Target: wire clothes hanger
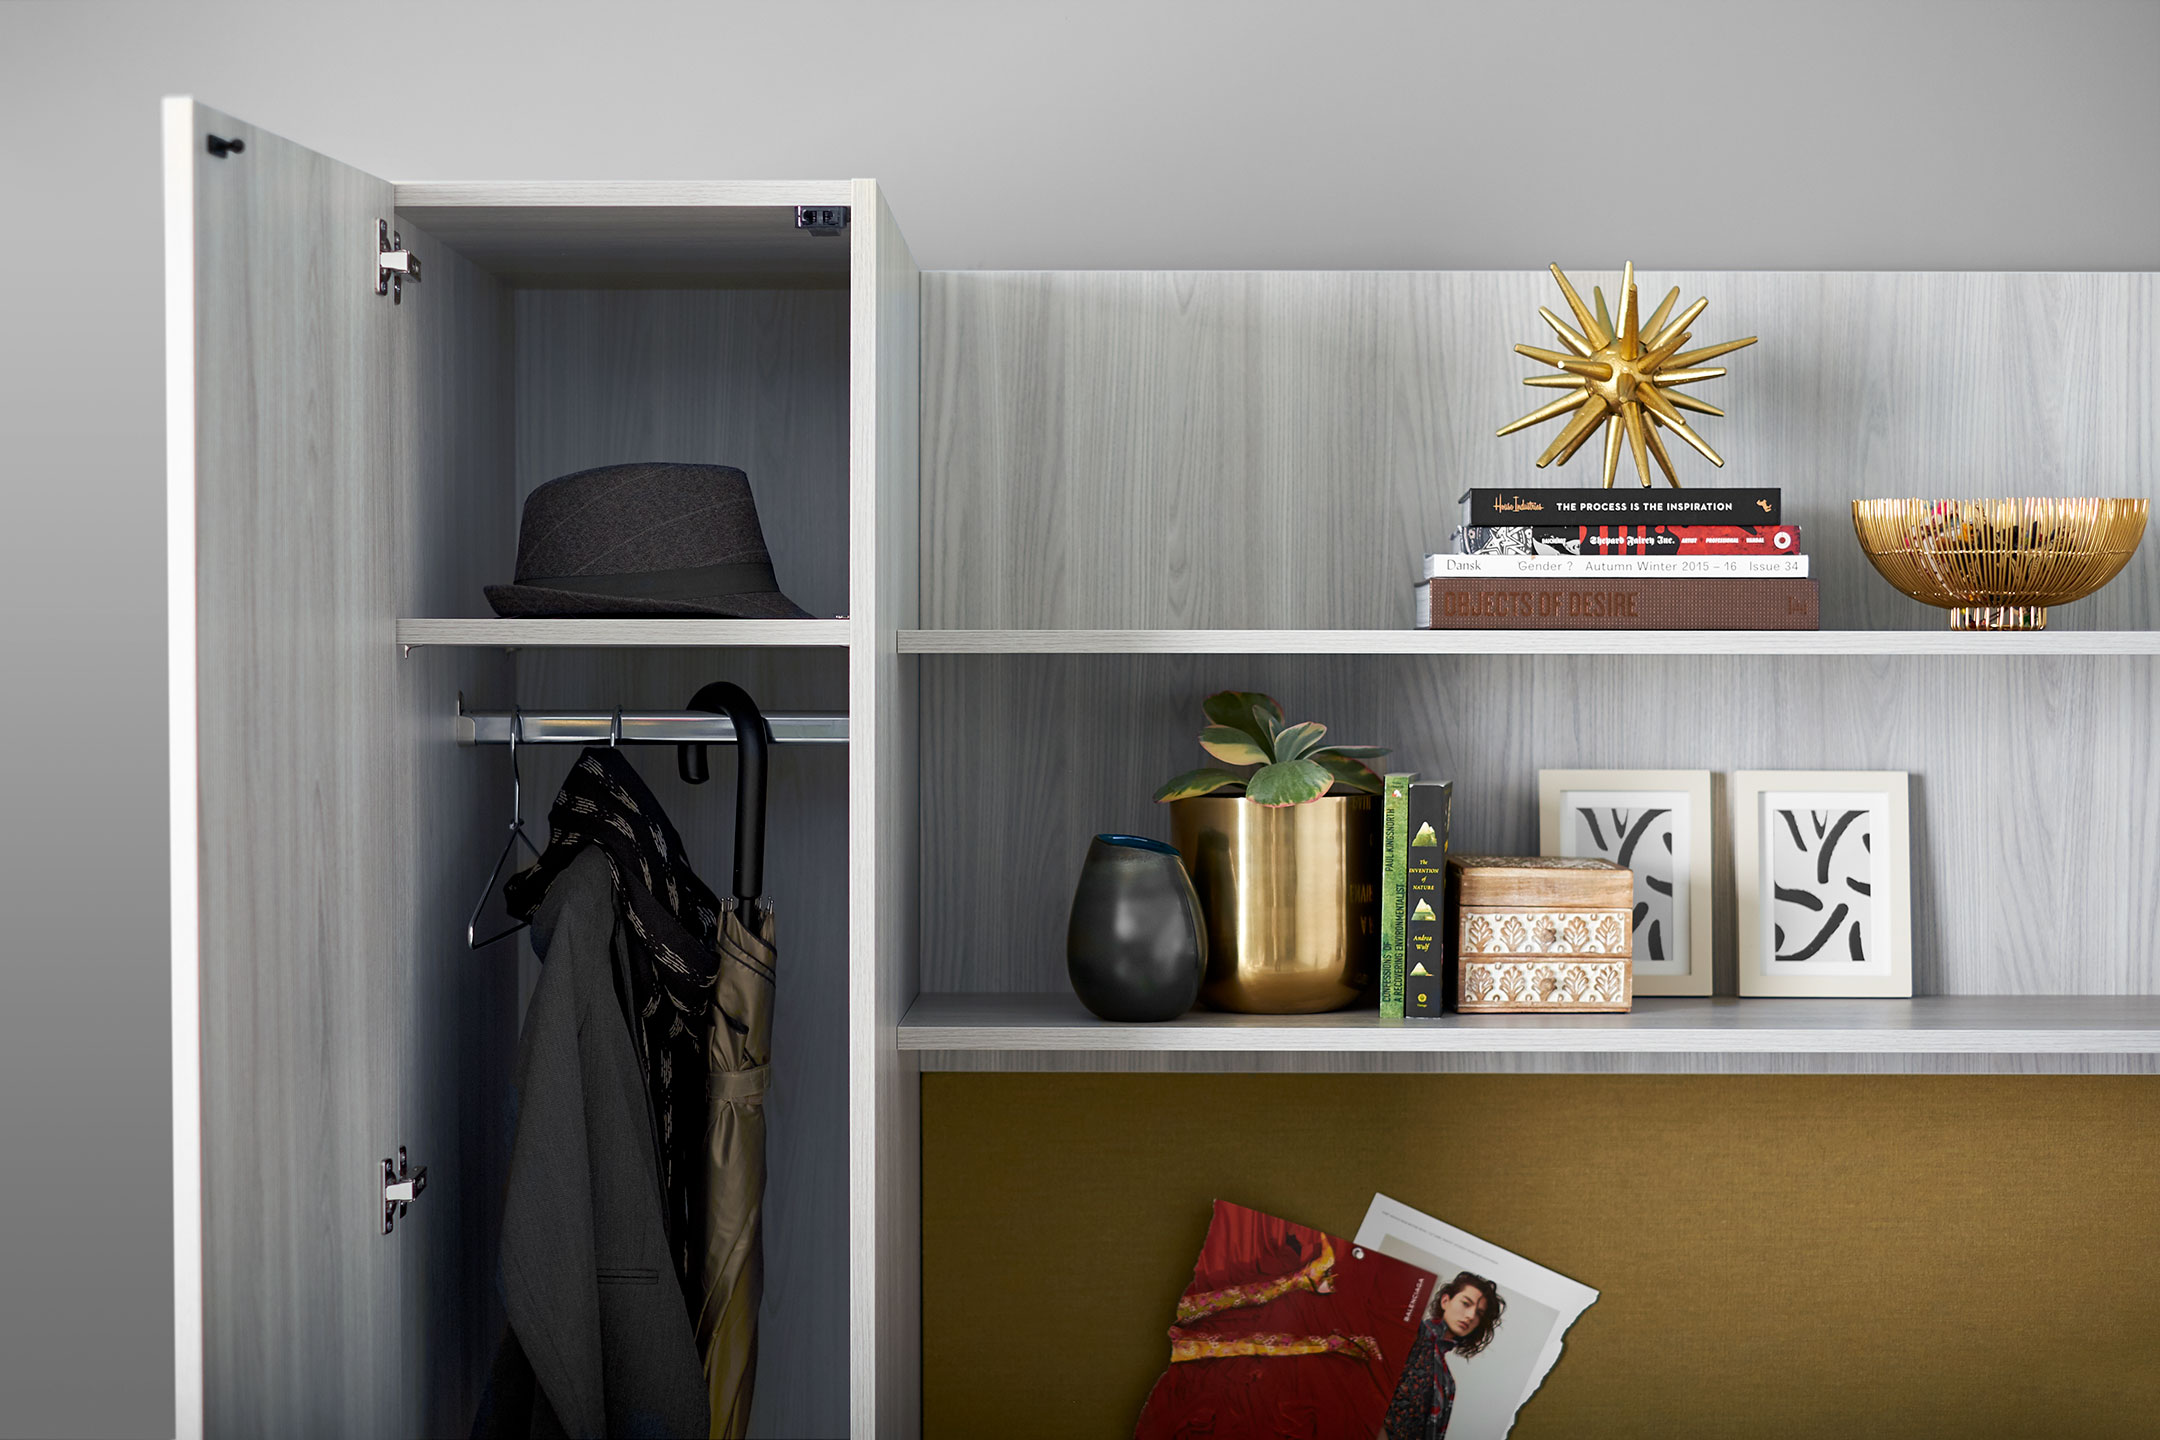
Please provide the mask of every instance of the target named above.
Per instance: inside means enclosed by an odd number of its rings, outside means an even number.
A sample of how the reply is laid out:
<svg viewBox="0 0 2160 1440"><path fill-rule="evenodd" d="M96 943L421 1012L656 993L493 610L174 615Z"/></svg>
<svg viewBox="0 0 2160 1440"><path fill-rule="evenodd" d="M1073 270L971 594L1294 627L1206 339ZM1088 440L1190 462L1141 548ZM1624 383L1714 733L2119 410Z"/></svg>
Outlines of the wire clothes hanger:
<svg viewBox="0 0 2160 1440"><path fill-rule="evenodd" d="M510 767L512 774L512 816L509 826L509 834L468 921L468 945L471 950L482 949L527 928L529 921L520 921L484 939L478 938L477 930L488 900L510 863L518 845L522 843L536 862L542 853L526 833L522 818L521 778L518 760L518 747L522 732L522 712L513 708L509 742ZM611 746L619 741L621 717L618 709L610 739Z"/></svg>

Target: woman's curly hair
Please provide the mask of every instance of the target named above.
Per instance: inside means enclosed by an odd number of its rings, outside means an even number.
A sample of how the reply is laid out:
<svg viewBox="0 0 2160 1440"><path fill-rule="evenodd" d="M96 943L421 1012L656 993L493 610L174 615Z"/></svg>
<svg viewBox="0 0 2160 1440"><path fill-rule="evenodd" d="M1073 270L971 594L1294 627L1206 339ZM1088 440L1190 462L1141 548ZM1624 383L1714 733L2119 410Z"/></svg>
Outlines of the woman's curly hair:
<svg viewBox="0 0 2160 1440"><path fill-rule="evenodd" d="M1504 1301L1493 1281L1465 1270L1435 1292L1430 1313L1437 1315L1440 1306L1447 1300L1466 1288L1474 1287L1480 1291L1486 1303L1478 1324L1469 1334L1457 1340L1453 1351L1458 1357L1469 1358L1486 1348L1498 1326L1504 1309Z"/></svg>

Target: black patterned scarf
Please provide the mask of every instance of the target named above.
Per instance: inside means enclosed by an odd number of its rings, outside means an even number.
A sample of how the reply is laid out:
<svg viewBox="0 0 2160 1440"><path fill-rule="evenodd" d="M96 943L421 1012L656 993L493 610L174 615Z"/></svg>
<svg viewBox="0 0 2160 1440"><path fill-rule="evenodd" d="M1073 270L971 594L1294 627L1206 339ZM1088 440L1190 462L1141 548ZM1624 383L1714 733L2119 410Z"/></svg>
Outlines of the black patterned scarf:
<svg viewBox="0 0 2160 1440"><path fill-rule="evenodd" d="M667 1230L687 1304L695 1306L695 1289L702 1284L703 1256L697 1255L706 1115L707 1042L721 957L721 914L735 903L719 899L691 869L678 833L630 761L613 748L587 747L572 767L549 813L549 844L536 864L507 881L504 895L512 915L529 920L556 879L588 844L600 847L613 873L615 901L632 956L631 993L622 997L651 1104Z"/></svg>

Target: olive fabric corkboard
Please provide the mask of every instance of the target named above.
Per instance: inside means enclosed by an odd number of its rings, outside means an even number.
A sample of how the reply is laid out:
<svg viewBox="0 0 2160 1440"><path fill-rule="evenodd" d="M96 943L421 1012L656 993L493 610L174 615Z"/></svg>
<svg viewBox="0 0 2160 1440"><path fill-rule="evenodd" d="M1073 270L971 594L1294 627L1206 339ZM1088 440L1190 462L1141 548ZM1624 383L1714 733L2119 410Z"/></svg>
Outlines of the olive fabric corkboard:
<svg viewBox="0 0 2160 1440"><path fill-rule="evenodd" d="M1126 1436L1167 1354L1166 1330L1218 1196L1347 1236L1380 1190L1603 1291L1513 1432L1518 1437L2084 1436L2144 1432L2160 1408L2160 1077L928 1074L922 1078L924 1419L927 1437Z"/></svg>

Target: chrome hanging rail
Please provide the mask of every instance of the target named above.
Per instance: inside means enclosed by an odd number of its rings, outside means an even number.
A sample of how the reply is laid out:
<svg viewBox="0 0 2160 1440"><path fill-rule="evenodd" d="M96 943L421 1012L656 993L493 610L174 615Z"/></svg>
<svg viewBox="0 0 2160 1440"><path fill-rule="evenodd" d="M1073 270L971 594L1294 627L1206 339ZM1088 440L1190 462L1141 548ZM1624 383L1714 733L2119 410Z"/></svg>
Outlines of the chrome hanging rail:
<svg viewBox="0 0 2160 1440"><path fill-rule="evenodd" d="M515 712L467 711L460 705L456 718L456 742L463 746L509 744L515 716L520 744L730 744L737 738L729 717L700 711L571 711L524 709ZM843 712L767 713L773 741L780 744L847 744L848 716Z"/></svg>

